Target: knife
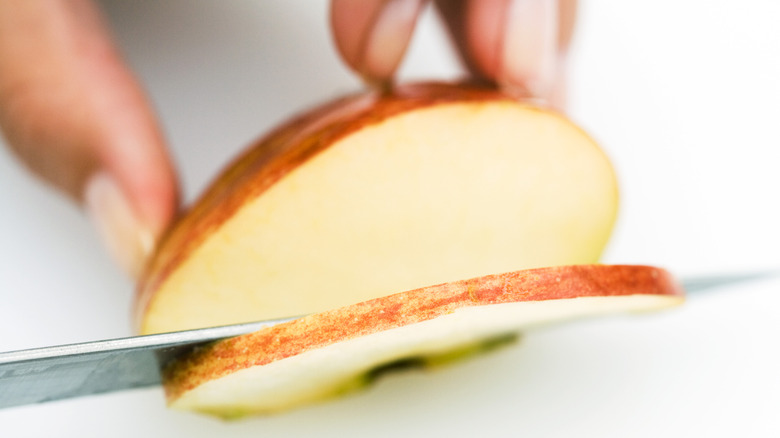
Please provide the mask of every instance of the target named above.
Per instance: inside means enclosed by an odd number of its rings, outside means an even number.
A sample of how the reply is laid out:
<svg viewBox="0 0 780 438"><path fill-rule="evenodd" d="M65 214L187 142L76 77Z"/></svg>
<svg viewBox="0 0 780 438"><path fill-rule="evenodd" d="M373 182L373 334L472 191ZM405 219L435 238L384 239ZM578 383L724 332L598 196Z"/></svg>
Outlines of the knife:
<svg viewBox="0 0 780 438"><path fill-rule="evenodd" d="M211 342L252 332L296 319L296 317L166 333L97 341L0 353L0 408L24 405L82 396L157 385L161 382L160 366L182 352Z"/></svg>
<svg viewBox="0 0 780 438"><path fill-rule="evenodd" d="M45 402L75 397L157 385L161 382L160 366L184 351L218 340L253 332L299 318L292 317L282 319L150 335L98 341L0 353L0 408ZM777 276L780 272L774 271L692 278L682 281L683 288L690 293Z"/></svg>

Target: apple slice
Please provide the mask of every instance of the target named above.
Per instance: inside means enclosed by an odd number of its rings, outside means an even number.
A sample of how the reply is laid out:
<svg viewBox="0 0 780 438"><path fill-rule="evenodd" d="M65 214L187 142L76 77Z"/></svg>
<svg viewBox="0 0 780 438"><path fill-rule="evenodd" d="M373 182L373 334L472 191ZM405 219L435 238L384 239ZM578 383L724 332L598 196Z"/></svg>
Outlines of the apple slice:
<svg viewBox="0 0 780 438"><path fill-rule="evenodd" d="M526 270L443 284L391 295L317 314L249 334L218 342L176 360L164 370L163 381L170 408L198 411L226 418L277 412L336 396L363 386L389 364L422 363L473 349L489 340L502 339L522 329L576 318L621 312L654 310L680 304L684 298L681 288L665 270L646 266L581 265Z"/></svg>
<svg viewBox="0 0 780 438"><path fill-rule="evenodd" d="M308 112L274 131L236 160L164 238L139 285L137 304L140 333L147 334L316 313L407 290L469 278L536 267L597 263L615 221L618 197L615 176L607 157L583 131L556 112L511 99L493 90L460 85L418 84L398 87L392 94L365 93L343 99Z"/></svg>

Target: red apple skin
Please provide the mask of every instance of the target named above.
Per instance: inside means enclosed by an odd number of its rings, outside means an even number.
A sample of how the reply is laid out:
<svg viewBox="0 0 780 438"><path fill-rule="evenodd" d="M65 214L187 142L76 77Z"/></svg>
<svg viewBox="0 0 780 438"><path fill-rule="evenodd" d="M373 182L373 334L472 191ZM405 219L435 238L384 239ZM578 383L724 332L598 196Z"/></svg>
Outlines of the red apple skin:
<svg viewBox="0 0 780 438"><path fill-rule="evenodd" d="M163 384L169 402L201 384L249 367L263 365L339 342L436 318L466 307L505 303L591 297L641 295L658 295L683 298L683 289L665 269L647 266L623 265L577 265L532 269L482 277L438 285L395 294L316 314L256 332L217 342L176 360L163 370Z"/></svg>
<svg viewBox="0 0 780 438"><path fill-rule="evenodd" d="M398 87L390 93L368 92L344 98L316 108L297 117L261 138L233 161L226 169L163 237L140 279L135 300L136 320L139 326L155 292L180 263L213 232L228 219L248 200L260 195L286 174L348 134L406 111L452 102L504 101L513 100L494 89L464 84L418 83ZM551 110L536 108L541 112L548 112L562 118Z"/></svg>

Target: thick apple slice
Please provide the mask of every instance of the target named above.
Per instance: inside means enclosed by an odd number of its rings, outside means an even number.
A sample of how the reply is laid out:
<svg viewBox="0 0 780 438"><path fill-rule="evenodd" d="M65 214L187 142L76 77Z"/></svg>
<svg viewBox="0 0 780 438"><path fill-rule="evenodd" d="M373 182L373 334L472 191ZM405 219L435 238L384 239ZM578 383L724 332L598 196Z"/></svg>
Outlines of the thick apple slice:
<svg viewBox="0 0 780 438"><path fill-rule="evenodd" d="M654 310L679 304L683 301L682 290L667 272L658 268L643 266L584 265L535 269L483 277L439 285L391 295L317 314L250 334L218 342L175 361L164 372L164 385L170 407L193 410L228 418L251 414L277 412L342 394L367 383L376 370L394 363L438 358L527 328L576 318L620 312Z"/></svg>
<svg viewBox="0 0 780 438"><path fill-rule="evenodd" d="M492 90L450 85L421 84L401 87L390 94L361 94L318 108L277 129L238 159L163 240L139 286L138 308L141 333L162 332L315 313L407 290L469 278L536 267L596 263L610 235L617 209L617 187L611 164L592 140L564 117L552 111L512 100Z"/></svg>

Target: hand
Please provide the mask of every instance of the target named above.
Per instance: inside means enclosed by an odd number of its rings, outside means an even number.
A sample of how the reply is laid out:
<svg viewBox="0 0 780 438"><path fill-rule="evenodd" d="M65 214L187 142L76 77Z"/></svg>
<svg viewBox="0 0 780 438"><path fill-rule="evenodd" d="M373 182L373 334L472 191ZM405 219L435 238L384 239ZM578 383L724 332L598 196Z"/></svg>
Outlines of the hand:
<svg viewBox="0 0 780 438"><path fill-rule="evenodd" d="M109 248L127 272L136 277L158 237L173 219L178 205L178 185L164 139L149 101L113 44L99 11L90 0L0 0L0 126L8 144L32 171L82 204ZM561 101L562 58L573 26L574 0L436 0L466 65L474 76L496 82L510 93L536 96L556 103ZM346 63L370 82L386 83L392 77L404 53L425 0L332 0L331 18L335 42Z"/></svg>
<svg viewBox="0 0 780 438"><path fill-rule="evenodd" d="M177 207L177 184L162 134L150 105L136 80L123 63L109 36L99 11L89 0L0 0L0 124L7 143L31 170L84 206L112 252L131 275L137 275L155 240L172 219Z"/></svg>
<svg viewBox="0 0 780 438"><path fill-rule="evenodd" d="M535 97L558 107L563 107L564 60L573 29L576 10L576 0L435 0L436 4L449 29L463 61L473 76L496 83L508 93L521 97ZM336 44L345 62L370 82L385 83L390 79L400 63L410 39L418 16L427 0L332 0L331 21Z"/></svg>

